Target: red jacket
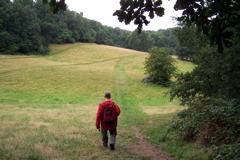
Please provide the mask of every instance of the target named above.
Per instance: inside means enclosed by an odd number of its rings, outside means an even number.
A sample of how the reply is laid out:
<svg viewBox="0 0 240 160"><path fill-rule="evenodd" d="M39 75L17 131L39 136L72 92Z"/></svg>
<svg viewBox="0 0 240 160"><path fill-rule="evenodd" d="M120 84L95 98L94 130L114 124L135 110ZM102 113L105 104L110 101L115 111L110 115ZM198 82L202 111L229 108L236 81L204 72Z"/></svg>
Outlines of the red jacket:
<svg viewBox="0 0 240 160"><path fill-rule="evenodd" d="M102 126L104 130L111 130L116 129L118 121L117 123L117 119L116 122L116 123L110 126L105 124L104 122L103 124L103 118L104 110L109 107L112 106L113 103L114 105L113 104L115 112L118 118L118 115L119 117L121 111L120 110L120 109L116 103L110 100L107 100L103 102L99 104L99 105L96 117L96 128L99 129L100 127L100 122L101 124L101 128Z"/></svg>

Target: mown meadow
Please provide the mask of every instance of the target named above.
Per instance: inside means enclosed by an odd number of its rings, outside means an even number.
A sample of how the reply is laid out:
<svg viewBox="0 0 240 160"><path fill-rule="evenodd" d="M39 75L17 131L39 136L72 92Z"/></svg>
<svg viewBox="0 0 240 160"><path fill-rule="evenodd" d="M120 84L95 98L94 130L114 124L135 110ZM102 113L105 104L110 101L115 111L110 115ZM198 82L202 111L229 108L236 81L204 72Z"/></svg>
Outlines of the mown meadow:
<svg viewBox="0 0 240 160"><path fill-rule="evenodd" d="M176 100L170 102L167 93L170 88L163 88L159 86L141 83L141 81L145 76L144 63L147 53L121 48L95 44L75 43L76 44L54 45L50 45L51 53L47 56L38 56L0 55L0 159L151 159L151 158L136 154L131 151L130 147L138 142L133 132L132 126L138 127L144 133L146 140L155 145L169 154L175 159L207 159L207 153L205 149L195 144L184 142L179 140L174 133L170 133L164 143L159 140L165 135L171 120L177 112L185 108ZM98 105L103 100L103 96L106 91L110 91L115 102L119 104L122 112L119 118L119 122L116 151L112 152L108 149L102 147L100 134L95 128L95 117ZM181 72L191 71L195 66L189 62L185 62L177 60L176 64Z"/></svg>

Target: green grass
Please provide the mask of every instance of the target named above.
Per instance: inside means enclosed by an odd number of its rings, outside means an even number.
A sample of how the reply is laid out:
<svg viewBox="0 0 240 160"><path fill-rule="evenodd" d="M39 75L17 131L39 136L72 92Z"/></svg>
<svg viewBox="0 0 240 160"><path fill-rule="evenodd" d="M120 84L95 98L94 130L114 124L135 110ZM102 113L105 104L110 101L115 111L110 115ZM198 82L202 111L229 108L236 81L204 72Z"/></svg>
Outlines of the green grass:
<svg viewBox="0 0 240 160"><path fill-rule="evenodd" d="M191 160L195 159L200 160L204 160L208 159L208 153L207 148L191 142L187 142L182 140L177 137L177 135L172 132L168 133L166 138L164 142L162 138L166 135L168 126L170 125L171 120L174 116L176 114L155 114L157 115L152 115L147 118L146 120L146 124L141 126L142 131L147 135L148 135L148 141L156 145L172 155L174 155L174 159Z"/></svg>
<svg viewBox="0 0 240 160"><path fill-rule="evenodd" d="M135 154L129 151L129 147L137 142L131 127L135 126L139 127L146 136L147 140L169 153L176 159L207 159L207 154L203 154L205 150L196 145L180 141L172 133L166 142L159 142L159 140L165 133L170 122L176 111L183 109L176 100L169 102L169 96L165 94L170 89L148 84L144 84L140 81L145 77L144 72L144 61L148 54L131 50L101 45L92 44L74 43L76 44L58 45L54 45L50 46L51 52L49 56L9 56L5 55L0 57L0 140L0 159L148 159L148 157L144 157ZM112 152L101 147L101 139L100 134L95 128L94 124L98 104L103 100L103 94L107 91L113 92L113 100L118 103L122 111L119 122L116 152ZM177 65L181 72L191 71L195 66L188 62L177 61Z"/></svg>

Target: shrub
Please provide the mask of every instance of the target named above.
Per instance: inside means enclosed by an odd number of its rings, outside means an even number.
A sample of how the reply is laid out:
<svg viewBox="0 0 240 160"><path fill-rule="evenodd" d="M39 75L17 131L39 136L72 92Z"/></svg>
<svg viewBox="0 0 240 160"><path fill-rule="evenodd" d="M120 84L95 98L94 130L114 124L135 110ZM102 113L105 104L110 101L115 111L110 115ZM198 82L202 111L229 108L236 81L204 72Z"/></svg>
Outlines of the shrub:
<svg viewBox="0 0 240 160"><path fill-rule="evenodd" d="M175 50L171 48L163 47L162 47L158 49L162 50L161 51L169 55L174 55L175 54Z"/></svg>
<svg viewBox="0 0 240 160"><path fill-rule="evenodd" d="M235 143L237 144L230 144L224 145L220 147L215 147L215 149L213 153L212 158L214 160L239 160L240 158L240 143Z"/></svg>
<svg viewBox="0 0 240 160"><path fill-rule="evenodd" d="M173 124L172 129L175 129L181 138L185 140L192 141L211 147L213 150L213 159L235 159L236 156L239 157L236 145L239 146L240 141L239 137L240 133L240 97L239 99L240 91L240 70L239 72L240 62L239 53L240 49L239 42L230 48L226 49L221 53L217 51L216 46L202 48L195 60L197 67L192 72L178 75L177 80L171 92L171 97L178 97L182 104L186 104L189 108L177 114Z"/></svg>
<svg viewBox="0 0 240 160"><path fill-rule="evenodd" d="M145 62L146 73L149 76L142 81L149 82L155 84L161 85L165 87L168 87L171 83L171 78L176 71L176 67L174 64L175 60L169 55L170 54L165 52L165 49L155 47L150 50L150 57L147 58Z"/></svg>
<svg viewBox="0 0 240 160"><path fill-rule="evenodd" d="M235 157L237 152L237 147L234 147L239 145L240 138L239 140L240 129L239 125L240 105L237 101L227 101L221 98L217 99L213 98L208 99L199 99L189 104L189 108L178 113L173 122L172 126L172 130L174 129L182 139L189 141L193 141L200 144L214 148L213 155L212 154L213 159L233 159L229 157Z"/></svg>

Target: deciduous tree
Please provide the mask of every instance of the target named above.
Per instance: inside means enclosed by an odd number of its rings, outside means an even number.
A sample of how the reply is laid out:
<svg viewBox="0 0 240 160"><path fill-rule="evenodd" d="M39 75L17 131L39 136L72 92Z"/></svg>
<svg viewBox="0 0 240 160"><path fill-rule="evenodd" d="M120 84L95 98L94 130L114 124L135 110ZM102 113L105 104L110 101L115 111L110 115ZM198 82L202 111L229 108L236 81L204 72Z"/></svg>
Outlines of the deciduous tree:
<svg viewBox="0 0 240 160"><path fill-rule="evenodd" d="M176 67L174 63L175 61L171 56L165 49L154 47L156 48L152 48L149 52L150 56L146 59L145 63L146 73L149 76L142 81L148 82L166 87L170 86L171 82L171 77L172 79L173 74L175 74L177 68Z"/></svg>

